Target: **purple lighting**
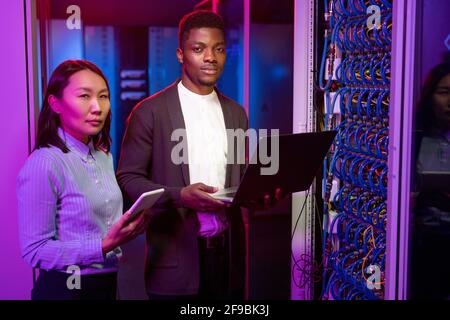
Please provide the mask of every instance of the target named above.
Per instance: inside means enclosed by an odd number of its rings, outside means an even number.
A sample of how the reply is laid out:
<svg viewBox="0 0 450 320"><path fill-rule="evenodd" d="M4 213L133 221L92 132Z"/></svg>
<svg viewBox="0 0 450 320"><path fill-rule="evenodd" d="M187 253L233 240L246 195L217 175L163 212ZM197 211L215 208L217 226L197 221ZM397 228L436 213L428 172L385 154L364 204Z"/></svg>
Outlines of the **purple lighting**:
<svg viewBox="0 0 450 320"><path fill-rule="evenodd" d="M2 243L2 260L0 272L0 299L29 299L32 285L32 275L31 268L25 264L21 257L19 248L17 222L17 205L15 189L17 175L20 169L28 155L29 147L29 132L27 91L27 62L25 42L25 32L24 1L1 1L0 10L2 14L0 21L0 29L6 31L2 33L3 48L1 52L0 63L3 76L0 82L1 98L3 105L1 109L1 116L4 121L1 127L0 142L2 150L2 157L0 169L1 182L0 195L2 206L0 218L0 243Z"/></svg>

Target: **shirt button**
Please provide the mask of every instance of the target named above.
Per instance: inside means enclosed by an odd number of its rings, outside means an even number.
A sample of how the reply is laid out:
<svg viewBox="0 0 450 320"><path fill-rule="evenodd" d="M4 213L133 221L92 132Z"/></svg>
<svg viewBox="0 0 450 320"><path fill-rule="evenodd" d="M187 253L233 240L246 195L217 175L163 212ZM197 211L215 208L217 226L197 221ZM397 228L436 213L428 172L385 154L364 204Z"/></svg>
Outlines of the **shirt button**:
<svg viewBox="0 0 450 320"><path fill-rule="evenodd" d="M98 184L99 184L99 180L95 180L95 183Z"/></svg>
<svg viewBox="0 0 450 320"><path fill-rule="evenodd" d="M106 198L105 203L109 203L109 199L107 199Z"/></svg>

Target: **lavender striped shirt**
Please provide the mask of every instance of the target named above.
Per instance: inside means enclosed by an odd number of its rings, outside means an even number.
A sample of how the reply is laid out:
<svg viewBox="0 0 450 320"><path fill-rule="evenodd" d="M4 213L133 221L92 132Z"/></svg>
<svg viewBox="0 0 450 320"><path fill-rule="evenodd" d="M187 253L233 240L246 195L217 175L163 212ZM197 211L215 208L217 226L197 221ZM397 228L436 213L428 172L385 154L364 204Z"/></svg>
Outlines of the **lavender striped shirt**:
<svg viewBox="0 0 450 320"><path fill-rule="evenodd" d="M120 247L103 256L101 245L102 239L122 214L122 195L116 181L111 155L94 149L92 143L87 146L59 128L59 134L70 151L65 154L57 147L43 148L34 151L27 160L17 179L17 186L20 246L23 258L32 266L48 270L66 271L69 266L75 265L81 269L81 274L86 274L117 271L117 261L121 254Z"/></svg>

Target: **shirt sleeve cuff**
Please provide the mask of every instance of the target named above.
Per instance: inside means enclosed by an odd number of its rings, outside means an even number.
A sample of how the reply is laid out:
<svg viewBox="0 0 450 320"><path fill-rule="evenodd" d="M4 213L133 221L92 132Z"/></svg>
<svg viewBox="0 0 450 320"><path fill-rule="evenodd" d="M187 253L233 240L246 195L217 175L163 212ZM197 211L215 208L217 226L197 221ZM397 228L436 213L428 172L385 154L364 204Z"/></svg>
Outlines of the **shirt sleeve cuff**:
<svg viewBox="0 0 450 320"><path fill-rule="evenodd" d="M84 250L84 265L90 265L94 263L104 263L105 261L102 250L102 239L89 239L85 241Z"/></svg>
<svg viewBox="0 0 450 320"><path fill-rule="evenodd" d="M177 187L171 187L167 188L167 190L170 194L171 199L173 207L178 208L182 207L181 198L181 189L183 188Z"/></svg>

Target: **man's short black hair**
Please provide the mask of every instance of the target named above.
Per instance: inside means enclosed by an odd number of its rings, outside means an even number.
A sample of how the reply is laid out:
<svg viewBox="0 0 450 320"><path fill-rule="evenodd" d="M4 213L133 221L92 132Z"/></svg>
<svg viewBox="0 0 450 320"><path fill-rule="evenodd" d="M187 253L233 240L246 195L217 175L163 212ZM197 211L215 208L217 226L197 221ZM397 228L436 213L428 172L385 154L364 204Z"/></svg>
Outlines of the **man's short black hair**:
<svg viewBox="0 0 450 320"><path fill-rule="evenodd" d="M181 20L179 24L178 41L179 39L179 48L183 49L183 44L188 37L189 33L191 29L204 28L216 28L221 30L225 39L225 31L224 24L223 20L221 16L211 11L205 10L198 10L185 15Z"/></svg>

